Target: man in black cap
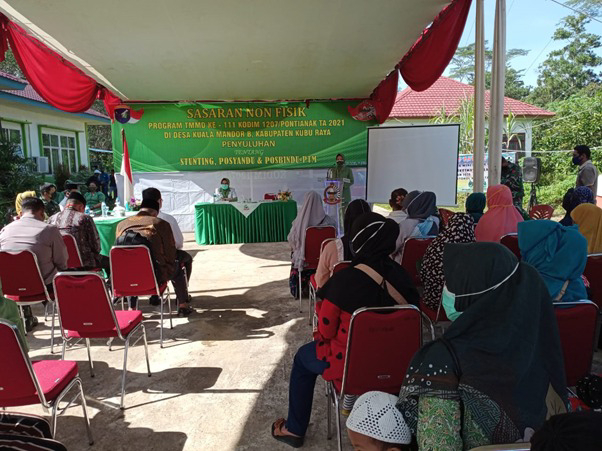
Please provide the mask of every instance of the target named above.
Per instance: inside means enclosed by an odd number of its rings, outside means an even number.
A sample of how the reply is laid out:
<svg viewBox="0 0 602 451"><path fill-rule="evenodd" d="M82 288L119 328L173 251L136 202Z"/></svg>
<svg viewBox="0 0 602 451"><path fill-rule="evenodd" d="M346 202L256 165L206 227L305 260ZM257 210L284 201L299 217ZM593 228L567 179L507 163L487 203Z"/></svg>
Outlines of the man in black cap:
<svg viewBox="0 0 602 451"><path fill-rule="evenodd" d="M177 262L176 255L176 247L173 233L169 223L157 217L160 209L159 201L147 198L142 201L140 210L137 215L128 218L118 224L116 234L117 238L129 231L137 232L150 242L150 249L152 256L157 263L156 274L157 282L161 284L171 280L176 294L177 301L179 305L178 314L184 316L188 316L194 311L190 306L185 272Z"/></svg>
<svg viewBox="0 0 602 451"><path fill-rule="evenodd" d="M60 211L60 208L57 202L54 201L54 196L57 189L55 184L49 183L45 183L40 187L40 191L41 195L40 197L44 204L46 216L50 217Z"/></svg>
<svg viewBox="0 0 602 451"><path fill-rule="evenodd" d="M65 189L64 196L65 196L59 204L61 211L65 208L67 201L71 192L79 192L78 189L78 185L75 183L66 183L65 185Z"/></svg>
<svg viewBox="0 0 602 451"><path fill-rule="evenodd" d="M61 232L73 235L77 244L84 269L91 269L100 268L105 269L108 274L110 270L109 257L100 254L101 248L99 235L93 219L84 213L86 204L86 200L82 194L74 190L67 200L65 208L62 212L56 214L49 219L49 223L58 227Z"/></svg>

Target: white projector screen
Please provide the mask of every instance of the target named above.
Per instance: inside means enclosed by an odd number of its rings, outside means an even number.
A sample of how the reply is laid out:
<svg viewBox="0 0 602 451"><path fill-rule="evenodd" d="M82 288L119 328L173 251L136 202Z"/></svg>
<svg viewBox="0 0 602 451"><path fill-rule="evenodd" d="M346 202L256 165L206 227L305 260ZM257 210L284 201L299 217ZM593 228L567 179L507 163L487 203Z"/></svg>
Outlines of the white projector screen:
<svg viewBox="0 0 602 451"><path fill-rule="evenodd" d="M457 181L459 142L459 124L443 124L443 125L393 126L368 127L368 156L366 190L366 198L368 202L387 203L392 190L403 187L409 192L415 190L435 192L438 206L455 206L457 199Z"/></svg>

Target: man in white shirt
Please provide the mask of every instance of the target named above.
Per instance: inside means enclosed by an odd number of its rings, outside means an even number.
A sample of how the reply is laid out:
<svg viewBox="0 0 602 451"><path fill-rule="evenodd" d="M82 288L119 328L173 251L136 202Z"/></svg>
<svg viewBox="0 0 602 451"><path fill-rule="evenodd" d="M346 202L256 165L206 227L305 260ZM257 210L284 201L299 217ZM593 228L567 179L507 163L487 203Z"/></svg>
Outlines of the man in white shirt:
<svg viewBox="0 0 602 451"><path fill-rule="evenodd" d="M162 199L160 191L155 188L148 188L142 191L143 200L147 198L158 202L160 207L158 218L162 219L170 224L176 245L176 257L180 264L185 266L187 278L190 279L192 268L192 256L182 249L184 239L180 228L175 218L161 210L162 206Z"/></svg>

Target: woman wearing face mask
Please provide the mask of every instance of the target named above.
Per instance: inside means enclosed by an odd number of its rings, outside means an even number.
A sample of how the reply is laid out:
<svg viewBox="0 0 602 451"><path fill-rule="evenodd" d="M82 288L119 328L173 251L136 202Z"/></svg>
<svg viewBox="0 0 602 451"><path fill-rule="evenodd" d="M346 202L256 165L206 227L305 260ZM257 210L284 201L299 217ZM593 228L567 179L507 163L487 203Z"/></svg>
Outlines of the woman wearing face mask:
<svg viewBox="0 0 602 451"><path fill-rule="evenodd" d="M493 444L528 442L531 436L551 415L566 412L567 394L561 345L553 306L545 283L533 267L520 261L505 247L496 243L447 244L444 251L444 269L446 284L443 293L443 306L452 324L441 338L424 346L414 357L406 374L397 405L417 440L419 449L443 449L458 450Z"/></svg>
<svg viewBox="0 0 602 451"><path fill-rule="evenodd" d="M100 213L102 204L105 200L105 196L102 192L98 191L98 186L96 182L90 181L88 185L88 191L84 195L87 204L92 211L96 214Z"/></svg>
<svg viewBox="0 0 602 451"><path fill-rule="evenodd" d="M351 195L350 188L354 183L354 181L352 169L345 165L345 158L343 154L337 154L335 166L329 169L327 175L328 179L339 180L343 183L341 208L343 213L351 201Z"/></svg>
<svg viewBox="0 0 602 451"><path fill-rule="evenodd" d="M227 178L223 178L220 183L220 187L216 188L215 193L215 201L227 201L234 202L238 201L237 196L235 189L230 186L230 180Z"/></svg>
<svg viewBox="0 0 602 451"><path fill-rule="evenodd" d="M319 320L315 340L301 347L295 356L290 378L288 417L277 420L272 426L272 434L274 438L294 447L302 446L310 418L315 382L319 374L326 380L338 380L342 379L347 341L347 334L352 314L358 309L364 307L391 306L400 303L408 303L417 304L419 297L410 277L405 270L389 258L389 254L394 250L395 242L399 229L395 222L375 213L363 213L354 222L351 228L351 250L354 255L353 266L336 274L317 292L323 300L318 311Z"/></svg>
<svg viewBox="0 0 602 451"><path fill-rule="evenodd" d="M440 221L437 215L436 198L435 193L426 191L411 191L404 199L402 203L402 207L407 214L407 218L403 220L399 223L400 232L397 240L396 251L393 257L396 261L400 261L406 239L413 237L424 237L438 234Z"/></svg>

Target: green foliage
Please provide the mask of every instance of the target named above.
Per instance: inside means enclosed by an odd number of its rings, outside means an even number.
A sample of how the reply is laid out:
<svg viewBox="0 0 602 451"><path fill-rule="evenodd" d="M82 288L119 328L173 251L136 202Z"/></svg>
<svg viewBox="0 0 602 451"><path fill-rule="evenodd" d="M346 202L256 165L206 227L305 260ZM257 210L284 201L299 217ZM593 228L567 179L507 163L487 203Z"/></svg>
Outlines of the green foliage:
<svg viewBox="0 0 602 451"><path fill-rule="evenodd" d="M472 153L473 149L474 135L474 105L473 98L466 97L461 103L457 111L446 112L445 106L440 110L437 116L431 119L430 122L435 124L458 123L460 124L460 153Z"/></svg>
<svg viewBox="0 0 602 451"><path fill-rule="evenodd" d="M9 74L20 78L25 79L25 77L17 63L14 56L12 52L9 47L5 54L5 60L0 63L0 70Z"/></svg>
<svg viewBox="0 0 602 451"><path fill-rule="evenodd" d="M538 105L545 105L558 100L564 100L577 93L591 83L598 83L600 79L599 74L595 72L596 68L602 64L602 58L594 51L602 46L600 36L586 32L585 25L591 21L583 14L572 16L568 16L563 19L553 35L554 41L566 41L566 45L560 49L550 52L546 60L540 65L537 86L530 95L529 100Z"/></svg>
<svg viewBox="0 0 602 451"><path fill-rule="evenodd" d="M537 199L539 204L547 204L552 206L556 209L560 208L562 204L562 200L564 195L568 189L575 186L576 175L566 175L562 178L557 176L555 182L546 186L538 186L537 191ZM525 192L527 199L531 188L530 185L525 183Z"/></svg>
<svg viewBox="0 0 602 451"><path fill-rule="evenodd" d="M92 168L97 167L100 169L104 169L106 172L110 172L111 169L113 169L113 153L103 153L91 152L90 155L91 159L90 164Z"/></svg>
<svg viewBox="0 0 602 451"><path fill-rule="evenodd" d="M595 16L599 15L599 14L602 9L602 0L569 0L565 2L568 5L576 8L585 13Z"/></svg>
<svg viewBox="0 0 602 451"><path fill-rule="evenodd" d="M524 70L517 70L511 67L509 63L514 57L527 55L530 51L522 49L509 49L506 54L505 95L508 97L521 100L528 96L530 92L530 88L524 84L522 78ZM475 72L475 44L473 43L466 46L458 48L450 64L450 77L470 84L474 84ZM485 59L485 81L486 89L490 89L491 85L491 68L493 51L488 46L486 40Z"/></svg>
<svg viewBox="0 0 602 451"><path fill-rule="evenodd" d="M14 212L14 204L17 193L29 190L37 190L43 182L43 176L35 172L34 163L30 160L22 158L17 152L17 146L14 142L10 142L3 133L0 133L0 225L7 223Z"/></svg>
<svg viewBox="0 0 602 451"><path fill-rule="evenodd" d="M70 178L70 172L67 164L58 164L55 168L54 173L55 185L57 186L57 190L64 190L64 185L66 181Z"/></svg>

